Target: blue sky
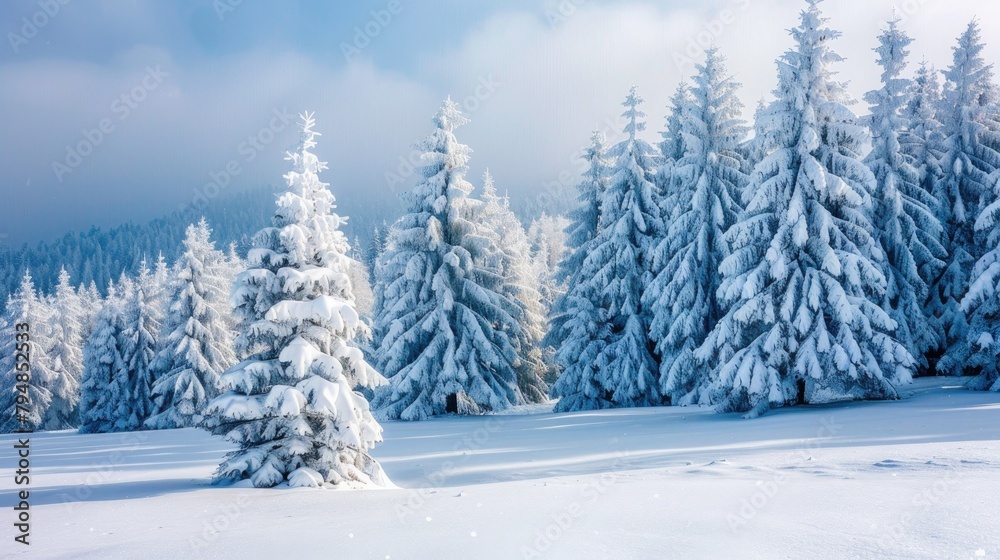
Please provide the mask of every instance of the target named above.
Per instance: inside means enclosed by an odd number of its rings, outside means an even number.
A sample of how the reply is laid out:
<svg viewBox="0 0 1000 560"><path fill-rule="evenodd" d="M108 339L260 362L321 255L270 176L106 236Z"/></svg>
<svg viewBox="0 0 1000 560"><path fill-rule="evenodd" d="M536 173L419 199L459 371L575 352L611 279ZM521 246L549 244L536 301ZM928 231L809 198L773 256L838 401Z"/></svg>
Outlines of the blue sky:
<svg viewBox="0 0 1000 560"><path fill-rule="evenodd" d="M730 69L744 85L740 95L750 108L774 86L774 60L790 43L786 30L795 24L801 0L628 1L568 0L511 0L493 3L452 0L338 2L234 0L184 0L173 2L126 0L19 0L0 3L0 27L6 38L0 49L0 102L7 121L0 131L0 233L7 244L48 239L68 231L157 217L224 183L220 191L280 183L287 166L282 153L295 141L293 127L277 116L304 110L315 110L322 137L317 152L331 164L326 175L346 214L396 204L396 193L413 183L408 164L412 144L430 131L430 117L447 94L464 105L473 123L459 131L459 139L474 148L470 177L475 184L487 166L515 203L548 209L552 194L567 193L581 167L576 158L596 126L614 135L622 97L633 82L645 98L650 141L661 128L669 97L679 81L689 76L702 47L712 40L730 60ZM836 49L849 60L840 69L857 97L877 85L878 72L872 50L878 30L896 7L914 38L912 60L926 57L941 68L950 61L950 46L972 16L979 16L988 44L987 58L1000 61L1000 8L969 0L848 0L824 3L833 27L845 32ZM361 28L358 52L346 59L342 45L354 43Z"/></svg>

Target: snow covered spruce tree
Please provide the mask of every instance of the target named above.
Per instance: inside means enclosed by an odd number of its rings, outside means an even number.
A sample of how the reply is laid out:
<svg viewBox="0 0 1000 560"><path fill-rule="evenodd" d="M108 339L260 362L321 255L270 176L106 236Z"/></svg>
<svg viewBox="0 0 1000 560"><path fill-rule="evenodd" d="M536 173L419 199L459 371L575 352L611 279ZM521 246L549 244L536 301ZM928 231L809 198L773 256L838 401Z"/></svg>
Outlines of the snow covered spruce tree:
<svg viewBox="0 0 1000 560"><path fill-rule="evenodd" d="M674 162L683 157L685 152L683 128L683 113L692 101L690 86L687 82L681 81L671 98L664 130L660 134L662 138L659 147L666 164Z"/></svg>
<svg viewBox="0 0 1000 560"><path fill-rule="evenodd" d="M66 382L59 379L61 372L55 371L47 350L52 345L46 329L50 311L36 291L30 272L26 270L16 291L8 297L0 337L0 412L0 433L9 433L19 429L42 430L51 403L53 386ZM17 365L26 361L17 359L19 354L27 356L30 364L30 375L27 381L18 377L24 370ZM26 331L28 335L26 344L23 336L18 336Z"/></svg>
<svg viewBox="0 0 1000 560"><path fill-rule="evenodd" d="M685 156L685 141L683 129L684 112L688 110L693 102L690 85L682 80L671 99L666 120L666 127L659 135L663 138L658 144L662 158L654 176L654 183L657 187L660 197L659 203L663 220L667 222L676 217L683 205L678 187L674 184L677 179L673 171L679 160Z"/></svg>
<svg viewBox="0 0 1000 560"><path fill-rule="evenodd" d="M977 23L972 21L953 49L953 64L945 73L947 82L940 112L946 138L942 160L943 177L938 184L937 197L941 204L940 220L944 225L945 247L948 252L947 266L932 286L929 307L945 335L944 354L936 364L938 374L962 375L972 350L968 343L968 323L960 304L970 284L969 273L975 264L985 253L985 248L975 232L974 225L979 215L981 198L990 195L995 179L993 175L1000 166L1000 133L991 66L986 65L981 55L984 48Z"/></svg>
<svg viewBox="0 0 1000 560"><path fill-rule="evenodd" d="M153 364L157 347L157 338L160 327L159 319L163 314L158 308L161 289L155 277L147 267L143 261L138 278L133 282L121 282L120 286L127 287L123 308L124 329L121 348L126 367L125 392L128 396L126 400L129 412L125 418L123 428L128 431L141 429L153 411L152 389L155 382Z"/></svg>
<svg viewBox="0 0 1000 560"><path fill-rule="evenodd" d="M725 311L716 296L720 285L719 264L730 254L725 232L733 225L742 209L740 199L747 177L741 172L742 159L737 149L747 129L740 117L741 104L735 95L739 85L727 75L723 57L714 48L707 50L705 63L697 66L698 73L690 90L690 102L681 112L681 128L683 136L683 155L672 165L670 182L679 208L652 253L655 276L643 295L643 305L651 314L649 336L660 358L660 385L663 396L676 405L697 402L707 377L693 355Z"/></svg>
<svg viewBox="0 0 1000 560"><path fill-rule="evenodd" d="M409 210L390 230L385 252L380 256L376 267L382 300L376 321L378 366L389 379L389 385L377 392L373 404L382 418L418 420L448 412L473 414L501 410L524 402L516 372L518 356L514 345L519 336L518 305L504 294L502 270L487 263L487 257L496 253L495 235L477 222L478 202L468 197L473 188L465 179L470 149L456 140L454 129L468 122L449 97L433 119L436 130L416 147L423 152L418 184L406 196Z"/></svg>
<svg viewBox="0 0 1000 560"><path fill-rule="evenodd" d="M538 284L543 306L547 314L553 304L565 291L565 284L556 279L557 271L566 254L566 246L567 230L570 226L570 222L566 217L561 215L551 216L543 211L540 216L532 221L528 228L527 233L531 246L531 266Z"/></svg>
<svg viewBox="0 0 1000 560"><path fill-rule="evenodd" d="M544 402L547 398L549 388L543 379L548 375L549 365L545 362L540 343L545 333L545 310L541 301L540 288L532 266L531 257L531 247L526 233L520 221L510 209L508 200L498 195L491 175L487 169L484 175L481 199L482 203L477 210L481 226L497 235L495 255L488 256L503 277L501 294L517 304L516 318L520 328L510 338L518 357L515 367L519 389L526 401L534 403Z"/></svg>
<svg viewBox="0 0 1000 560"><path fill-rule="evenodd" d="M83 341L81 334L84 315L81 299L71 284L68 272L63 267L59 275L55 293L49 304L50 312L47 327L50 337L51 347L48 351L55 377L51 386L52 400L43 423L45 429L56 430L79 426L79 416L78 409L80 394L80 382L83 366L83 359L82 355Z"/></svg>
<svg viewBox="0 0 1000 560"><path fill-rule="evenodd" d="M569 213L570 224L567 230L566 244L568 248L566 258L560 263L557 275L558 280L568 283L578 274L586 257L586 253L579 250L597 235L600 222L601 200L607 188L610 172L605 135L596 129L591 136L591 144L584 153L584 160L587 166L583 181L577 186L579 206Z"/></svg>
<svg viewBox="0 0 1000 560"><path fill-rule="evenodd" d="M961 310L968 315L970 328L967 342L970 354L965 366L964 372L978 375L967 384L970 389L1000 391L1000 186L996 186L991 202L981 213L975 224L976 230L986 234L987 243L990 249L976 264L971 273L972 283L961 303Z"/></svg>
<svg viewBox="0 0 1000 560"><path fill-rule="evenodd" d="M742 143L739 150L742 156L742 160L743 164L742 169L746 175L751 174L756 165L760 163L768 153L768 147L767 142L768 132L765 128L763 115L767 112L768 104L762 99L758 101L753 118L753 136Z"/></svg>
<svg viewBox="0 0 1000 560"><path fill-rule="evenodd" d="M906 67L907 47L913 41L898 27L899 19L890 22L879 38L879 46L875 49L882 72L882 88L866 93L865 99L872 105L871 114L865 119L871 131L873 148L866 160L876 179L873 203L872 223L886 259L883 268L888 284L882 302L883 309L897 323L895 338L906 347L921 368L927 368L926 354L940 346L940 335L925 313L924 304L928 295L928 284L933 278L920 275L938 270L944 265L937 257L944 252L940 242L941 226L933 210L936 204L931 195L920 186L921 177L911 158L902 151L900 140L907 132L909 122L903 115L912 82L899 76Z"/></svg>
<svg viewBox="0 0 1000 560"><path fill-rule="evenodd" d="M379 378L352 341L359 322L347 273L349 247L340 228L345 220L334 213L334 197L317 175L327 167L311 151L316 145L315 121L310 113L301 114L301 144L286 156L294 169L285 175L287 190L277 198L272 225L257 232L247 258L249 269L239 275L231 299L242 322L242 330L236 339L236 350L243 360L222 374L221 387L226 391L211 401L205 411L205 427L237 445L215 472L218 481L249 480L255 487L271 487L286 482L289 486L388 485L380 466L368 452L381 438L381 428L371 415L367 401L352 388Z"/></svg>
<svg viewBox="0 0 1000 560"><path fill-rule="evenodd" d="M891 336L896 324L879 306L887 286L867 217L874 177L857 155L865 135L854 114L843 104L849 100L843 85L833 79L832 64L841 60L828 44L840 34L826 27L817 0L808 0L798 26L790 32L797 45L778 60L779 80L775 103L762 115L776 149L757 166L746 189L745 213L727 233L732 252L722 263L721 294L729 309L697 352L700 360L715 367L710 395L721 411L742 411L752 418L774 407L797 402L820 402L844 399L888 399L898 397L891 381L908 381L913 361L905 347Z"/></svg>
<svg viewBox="0 0 1000 560"><path fill-rule="evenodd" d="M653 240L662 233L663 225L660 217L653 177L659 163L655 149L635 136L644 129L643 114L638 108L642 101L633 87L625 101L628 139L615 146L612 152L616 162L606 190L602 193L600 222L596 237L577 250L585 251L586 257L566 296L564 311L571 317L563 328L564 335L556 352L556 360L563 370L552 389L552 396L560 398L555 410L562 411L658 405L661 401L655 361L647 343L648 316L641 304L641 296L650 274L649 263Z"/></svg>
<svg viewBox="0 0 1000 560"><path fill-rule="evenodd" d="M237 361L233 349L233 334L218 307L227 303L230 285L226 277L226 256L216 249L210 239L211 231L203 218L199 223L188 226L184 243L184 250L174 267L174 281L159 351L153 365L156 381L152 391L155 404L152 415L144 422L148 428L162 429L198 426L201 422L204 410L208 403L219 394L220 376Z"/></svg>
<svg viewBox="0 0 1000 560"><path fill-rule="evenodd" d="M577 186L579 206L569 213L570 223L566 231L567 235L566 242L567 250L564 259L559 263L555 279L570 288L577 285L588 252L587 245L596 237L600 221L600 203L607 186L610 174L605 135L596 129L591 136L591 145L585 150L583 158L587 166L583 179ZM554 302L549 311L549 329L542 341L547 348L559 348L569 335L568 323L576 317L568 304L570 297L568 291L561 294Z"/></svg>
<svg viewBox="0 0 1000 560"><path fill-rule="evenodd" d="M919 184L922 190L930 195L926 200L931 203L936 217L940 212L940 202L933 196L938 190L937 185L943 174L941 167L944 137L942 131L942 126L937 117L941 101L941 89L938 79L938 72L924 60L919 65L914 77L908 99L902 113L906 127L900 134L899 140L901 152L909 157L919 173ZM921 273L926 278L936 278L938 271L928 269L932 274ZM940 253L934 263L941 265L937 260L946 256L942 245Z"/></svg>
<svg viewBox="0 0 1000 560"><path fill-rule="evenodd" d="M128 376L128 366L123 356L122 343L125 330L123 303L113 282L108 288L108 294L95 319L92 332L86 341L83 352L83 372L81 380L80 423L79 432L84 433L104 433L124 430L124 422L131 396L127 392L127 385L123 382Z"/></svg>

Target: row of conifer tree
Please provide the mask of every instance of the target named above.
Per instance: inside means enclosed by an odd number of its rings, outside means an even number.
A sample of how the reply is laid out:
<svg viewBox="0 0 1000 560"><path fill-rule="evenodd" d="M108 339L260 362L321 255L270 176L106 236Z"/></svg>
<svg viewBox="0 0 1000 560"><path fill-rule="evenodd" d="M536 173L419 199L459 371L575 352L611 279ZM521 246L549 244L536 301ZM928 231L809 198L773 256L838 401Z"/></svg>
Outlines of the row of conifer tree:
<svg viewBox="0 0 1000 560"><path fill-rule="evenodd" d="M36 293L29 272L9 300L1 325L4 345L14 345L16 324L32 325L32 382L19 383L13 350L0 356L0 410L6 411L2 429L79 427L84 433L203 425L239 445L218 470L223 479L252 479L256 485L385 482L368 450L382 437L376 418L416 420L449 412L479 414L558 397L558 411L635 406L706 404L755 416L773 407L804 402L896 398L895 386L918 374L969 375L971 388L999 390L996 331L1000 194L1000 102L975 21L962 33L941 87L936 70L920 63L913 80L904 78L911 41L896 21L888 23L875 48L883 85L865 96L871 113L857 117L845 85L834 78L840 60L830 45L840 35L827 26L817 0L807 0L790 49L779 60L775 101L758 106L751 133L723 57L711 48L691 81L678 88L658 147L640 139L646 123L635 87L624 100L625 139L610 147L598 132L585 155L588 168L579 186L580 206L566 220L545 217L526 231L487 173L479 194L465 178L470 151L454 134L467 121L449 99L434 117L434 131L418 146L423 155L416 186L406 194L407 212L377 239L378 254L368 272L348 245L317 157L313 116L303 115L301 144L287 155L292 165L270 226L258 231L245 258L215 249L205 221L188 228L181 256L112 283L103 299L94 286L74 290L65 272L51 296ZM29 417L14 415L23 399L31 403ZM371 310L367 302L369 271L373 277Z"/></svg>

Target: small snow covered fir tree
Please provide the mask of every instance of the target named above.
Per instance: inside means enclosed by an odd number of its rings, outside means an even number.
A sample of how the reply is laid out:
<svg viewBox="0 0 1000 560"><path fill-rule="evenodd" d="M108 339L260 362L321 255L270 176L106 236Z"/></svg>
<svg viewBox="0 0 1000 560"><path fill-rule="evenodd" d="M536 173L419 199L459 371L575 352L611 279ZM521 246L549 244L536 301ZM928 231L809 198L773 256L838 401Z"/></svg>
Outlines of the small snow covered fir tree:
<svg viewBox="0 0 1000 560"><path fill-rule="evenodd" d="M152 392L155 404L153 414L144 422L147 427L159 429L199 426L207 403L218 395L221 375L237 361L232 347L234 335L230 330L226 318L217 308L228 300L230 285L226 278L226 257L219 251L215 250L207 223L203 219L197 225L187 226L183 252L174 267L174 283L169 301L169 309L158 354L154 363L156 379Z"/></svg>
<svg viewBox="0 0 1000 560"><path fill-rule="evenodd" d="M501 410L525 402L517 383L515 340L519 337L518 305L504 294L502 271L487 258L496 253L496 235L477 222L479 202L469 197L472 187L465 178L470 149L456 140L454 129L468 122L449 97L433 119L436 130L417 147L423 152L419 183L406 195L409 210L390 230L385 252L379 257L376 269L381 301L376 321L378 366L390 380L389 385L377 392L373 404L381 416L391 419L418 420L448 412L475 413Z"/></svg>
<svg viewBox="0 0 1000 560"><path fill-rule="evenodd" d="M648 280L652 240L663 233L653 175L659 163L655 149L635 136L644 129L643 114L637 107L643 102L633 87L624 103L628 139L611 150L616 163L606 190L602 193L600 222L596 237L577 250L584 251L586 256L579 272L566 295L563 310L571 317L563 328L561 344L556 351L556 360L563 370L552 389L552 395L560 398L555 410L564 411L658 405L661 401L655 361L647 343L647 312L641 305L642 292Z"/></svg>
<svg viewBox="0 0 1000 560"><path fill-rule="evenodd" d="M83 340L81 336L84 314L81 299L74 288L69 282L70 278L64 267L60 272L54 296L49 305L51 311L47 328L50 335L51 347L48 352L55 375L51 386L52 400L44 421L44 429L55 430L79 426L78 408L80 395L80 382L83 366Z"/></svg>
<svg viewBox="0 0 1000 560"><path fill-rule="evenodd" d="M345 220L334 213L334 197L317 175L327 167L312 152L318 135L312 114L301 114L301 144L285 158L292 162L292 170L285 175L287 190L277 198L272 225L257 232L247 258L249 269L240 274L231 298L242 324L236 340L236 350L243 361L226 370L220 382L224 392L210 402L205 411L205 426L237 445L215 473L218 481L249 480L255 487L272 487L286 482L290 486L388 485L380 466L368 452L381 438L382 430L369 411L368 402L352 387L379 379L353 341L359 322L347 273L349 247L340 228Z"/></svg>
<svg viewBox="0 0 1000 560"><path fill-rule="evenodd" d="M753 136L742 143L739 148L739 151L742 156L742 170L748 177L759 162L768 154L769 150L767 130L764 127L764 120L763 116L767 110L768 105L762 98L758 103L754 114L753 123Z"/></svg>
<svg viewBox="0 0 1000 560"><path fill-rule="evenodd" d="M1000 391L1000 185L993 188L992 201L981 213L975 225L977 231L985 233L990 250L979 260L971 272L972 283L961 304L961 310L969 316L969 333L967 341L970 354L964 371L978 375L967 384L969 388L979 390Z"/></svg>
<svg viewBox="0 0 1000 560"><path fill-rule="evenodd" d="M81 380L80 423L79 432L84 433L100 433L120 431L121 406L131 400L122 381L128 377L127 364L122 353L122 338L125 331L123 305L116 286L111 284L103 304L94 321L93 329L85 344L83 352L83 372Z"/></svg>
<svg viewBox="0 0 1000 560"><path fill-rule="evenodd" d="M659 145L661 153L667 163L676 161L683 157L685 152L683 126L683 112L692 102L690 86L687 82L681 81L670 100L670 105L666 119L665 128L660 134L662 139Z"/></svg>
<svg viewBox="0 0 1000 560"><path fill-rule="evenodd" d="M35 289L30 271L25 271L19 287L7 300L6 309L0 329L0 410L0 433L9 433L19 429L28 430L42 430L51 403L53 386L61 384L59 372L55 370L46 349L52 347L46 329L50 311ZM24 364L30 364L30 375L24 377Z"/></svg>
<svg viewBox="0 0 1000 560"><path fill-rule="evenodd" d="M965 373L972 350L968 343L968 322L959 305L970 284L969 272L986 251L981 239L977 238L974 226L979 215L981 197L989 197L1000 162L1000 115L997 111L992 69L982 58L983 44L977 22L972 21L953 49L953 63L945 73L947 81L939 117L944 126L944 154L940 163L945 174L937 185L941 211L940 220L944 227L945 247L948 252L947 266L932 285L929 307L945 336L944 354L937 363L936 370L938 374L959 375Z"/></svg>
<svg viewBox="0 0 1000 560"><path fill-rule="evenodd" d="M941 89L938 79L938 72L924 60L917 69L907 101L902 113L906 127L900 134L899 140L901 152L910 158L918 172L920 187L929 195L927 201L931 203L936 217L940 212L940 202L933 196L937 191L937 185L943 175L941 163L944 138L941 124L938 120L938 111L941 105ZM935 269L932 274L922 273L924 278L934 278L938 274ZM941 254L936 261L945 255L944 250L942 245Z"/></svg>
<svg viewBox="0 0 1000 560"><path fill-rule="evenodd" d="M557 271L566 254L566 248L567 230L570 226L570 222L566 217L559 215L551 216L544 212L530 223L527 233L531 246L531 265L538 284L543 305L547 314L551 308L553 304L565 291L565 284L556 278Z"/></svg>
<svg viewBox="0 0 1000 560"><path fill-rule="evenodd" d="M587 166L583 179L577 186L579 206L569 213L570 223L566 230L566 252L555 273L555 280L570 287L578 284L583 265L588 253L586 247L596 237L600 222L601 200L608 184L610 173L605 136L601 131L594 131L591 137L591 144L584 154L583 158ZM542 341L544 345L553 349L559 348L570 335L568 323L576 318L569 304L569 292L563 292L553 303L549 311L549 329Z"/></svg>
<svg viewBox="0 0 1000 560"><path fill-rule="evenodd" d="M670 184L679 207L653 252L653 266L656 275L643 294L643 305L651 312L650 337L660 357L660 386L664 396L673 404L689 404L697 401L707 377L693 354L723 314L724 308L716 298L721 279L718 272L720 263L730 254L725 233L735 222L742 209L740 199L747 177L741 171L741 158L738 147L747 130L740 118L741 104L735 95L739 85L726 74L723 57L714 48L707 51L705 64L699 65L687 106L682 108L680 119L684 153L672 166Z"/></svg>
<svg viewBox="0 0 1000 560"><path fill-rule="evenodd" d="M153 366L157 345L157 337L160 327L158 319L162 314L157 308L159 287L154 284L154 278L143 262L138 280L121 285L130 287L125 298L123 310L124 318L124 329L121 349L127 372L125 379L128 411L127 416L120 419L124 421L123 429L128 431L141 429L145 421L153 412L152 389L155 383Z"/></svg>
<svg viewBox="0 0 1000 560"><path fill-rule="evenodd" d="M526 233L521 223L510 209L508 200L499 196L494 185L492 176L487 169L484 175L480 207L478 211L482 226L497 234L496 254L486 258L496 260L495 264L503 278L501 293L519 306L515 314L521 328L510 338L519 356L515 367L520 391L526 400L533 403L544 402L547 398L549 388L544 380L550 367L545 361L540 342L545 333L545 310L542 304L538 279L531 265L531 247Z"/></svg>
<svg viewBox="0 0 1000 560"><path fill-rule="evenodd" d="M922 188L920 173L914 166L912 158L902 151L901 140L908 132L909 122L903 114L912 87L910 81L900 77L906 65L907 47L912 41L898 26L900 20L892 20L879 38L880 45L875 50L882 70L882 88L867 93L866 100L872 105L872 113L866 119L872 134L873 148L866 160L876 179L873 203L872 221L882 250L886 257L884 268L887 284L882 305L887 314L897 323L895 338L905 346L920 367L927 368L926 355L941 345L940 334L925 312L924 304L928 295L928 282L933 279L920 273L934 273L944 265L937 257L944 252L940 244L941 226L933 209L937 206L931 194Z"/></svg>
<svg viewBox="0 0 1000 560"><path fill-rule="evenodd" d="M756 417L770 408L798 402L820 402L847 399L890 399L898 396L891 382L909 380L913 359L892 334L896 326L880 306L886 287L878 251L867 216L875 179L857 155L866 137L856 117L845 105L849 100L843 85L833 79L832 64L840 60L828 44L840 34L826 27L817 0L808 0L799 25L790 32L797 45L778 60L779 82L775 101L763 116L767 128L775 131L775 149L755 169L748 184L743 217L726 233L732 252L722 263L723 281L720 293L729 308L697 353L700 360L715 368L710 395L721 411L741 411Z"/></svg>

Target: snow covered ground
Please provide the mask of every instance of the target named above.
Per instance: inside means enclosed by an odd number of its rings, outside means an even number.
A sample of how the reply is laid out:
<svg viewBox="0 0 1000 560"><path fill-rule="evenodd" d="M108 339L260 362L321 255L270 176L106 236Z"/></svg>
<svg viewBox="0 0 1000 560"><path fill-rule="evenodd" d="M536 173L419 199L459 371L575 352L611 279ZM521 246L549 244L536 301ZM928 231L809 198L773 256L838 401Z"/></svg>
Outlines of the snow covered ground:
<svg viewBox="0 0 1000 560"><path fill-rule="evenodd" d="M15 437L0 436L2 556L41 558L461 558L999 558L1000 550L1000 394L967 392L953 380L923 379L904 389L907 399L886 403L849 403L774 411L755 421L688 408L638 409L559 414L537 407L502 416L441 418L417 423L385 423L385 442L375 452L398 489L365 492L211 487L208 479L228 445L195 429L125 434L79 435L73 432L37 433L31 437L31 548L13 544Z"/></svg>

